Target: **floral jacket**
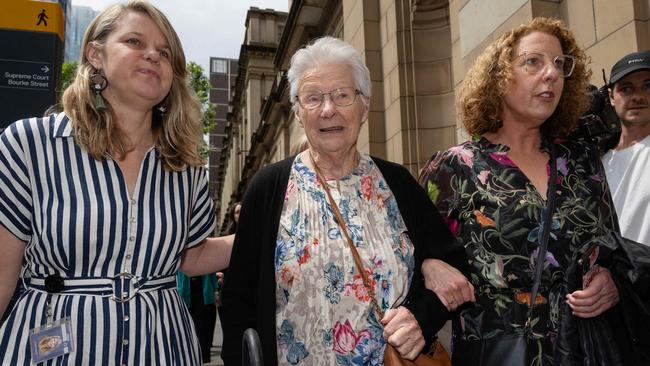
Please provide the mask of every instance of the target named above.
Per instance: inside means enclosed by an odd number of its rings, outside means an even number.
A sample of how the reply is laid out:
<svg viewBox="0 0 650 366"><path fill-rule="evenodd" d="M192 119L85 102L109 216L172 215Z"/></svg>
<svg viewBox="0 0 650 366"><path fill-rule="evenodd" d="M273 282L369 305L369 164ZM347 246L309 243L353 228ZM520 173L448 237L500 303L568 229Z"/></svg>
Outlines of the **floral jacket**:
<svg viewBox="0 0 650 366"><path fill-rule="evenodd" d="M420 181L459 242L464 246L470 262L470 279L475 288L477 301L461 309L453 324L453 336L466 340L478 340L515 332L525 324L535 266L543 225L543 210L547 203L526 176L508 157L508 147L480 137L434 155L420 175ZM552 363L553 343L559 329L561 307L566 306L565 299L567 292L565 273L575 250L589 238L600 233L603 223L610 223L611 200L597 150L579 142L554 140L557 169L556 204L540 288L533 316L533 334L537 344L533 364ZM540 150L549 152L548 143L542 143Z"/></svg>

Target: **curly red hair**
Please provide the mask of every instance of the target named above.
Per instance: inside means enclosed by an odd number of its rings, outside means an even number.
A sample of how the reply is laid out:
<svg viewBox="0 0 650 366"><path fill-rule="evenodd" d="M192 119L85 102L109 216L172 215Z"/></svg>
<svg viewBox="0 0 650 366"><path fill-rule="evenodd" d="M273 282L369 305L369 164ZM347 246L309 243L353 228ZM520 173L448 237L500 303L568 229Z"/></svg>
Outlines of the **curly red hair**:
<svg viewBox="0 0 650 366"><path fill-rule="evenodd" d="M577 43L573 34L560 19L537 17L530 22L519 26L502 35L485 49L468 72L457 101L458 113L468 132L475 136L497 131L502 125L502 100L514 79L512 69L513 50L521 38L533 32L540 31L557 37L564 53L575 57L575 67L571 76L565 79L564 88L558 105L555 111L541 126L542 135L553 137L560 137L565 135L575 127L578 119L587 108L589 103L589 98L586 92L591 74L591 70L587 68L589 58Z"/></svg>

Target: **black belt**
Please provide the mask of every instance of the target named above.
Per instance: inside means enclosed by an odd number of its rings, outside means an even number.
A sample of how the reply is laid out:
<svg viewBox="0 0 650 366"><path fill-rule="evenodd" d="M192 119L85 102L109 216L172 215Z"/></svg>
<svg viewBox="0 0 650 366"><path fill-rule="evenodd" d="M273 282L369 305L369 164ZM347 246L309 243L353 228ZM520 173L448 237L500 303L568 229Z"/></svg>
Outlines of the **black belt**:
<svg viewBox="0 0 650 366"><path fill-rule="evenodd" d="M73 277L63 278L57 275L42 276L38 275L32 276L28 287L40 291L70 295L79 295L109 297L116 302L126 302L132 299L140 292L148 292L175 288L177 285L175 275L170 275L154 277L140 277L127 272L123 272L113 277Z"/></svg>

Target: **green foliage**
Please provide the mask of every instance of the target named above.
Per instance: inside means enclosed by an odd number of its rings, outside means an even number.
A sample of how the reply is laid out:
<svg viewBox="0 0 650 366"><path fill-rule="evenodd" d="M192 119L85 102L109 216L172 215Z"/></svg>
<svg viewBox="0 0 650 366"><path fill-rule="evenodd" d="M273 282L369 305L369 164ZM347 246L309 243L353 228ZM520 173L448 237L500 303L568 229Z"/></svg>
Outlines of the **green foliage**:
<svg viewBox="0 0 650 366"><path fill-rule="evenodd" d="M202 121L204 133L208 133L215 126L216 110L216 106L209 101L210 83L208 77L204 75L202 67L195 62L189 61L186 66L189 73L189 83L191 87L195 92L201 104L202 112Z"/></svg>
<svg viewBox="0 0 650 366"><path fill-rule="evenodd" d="M74 80L77 70L77 65L78 65L77 61L65 61L62 66L62 77L61 90L65 90Z"/></svg>
<svg viewBox="0 0 650 366"><path fill-rule="evenodd" d="M439 203L438 202L438 197L440 192L438 186L434 183L428 180L427 185L427 193L429 197L429 199L435 204Z"/></svg>

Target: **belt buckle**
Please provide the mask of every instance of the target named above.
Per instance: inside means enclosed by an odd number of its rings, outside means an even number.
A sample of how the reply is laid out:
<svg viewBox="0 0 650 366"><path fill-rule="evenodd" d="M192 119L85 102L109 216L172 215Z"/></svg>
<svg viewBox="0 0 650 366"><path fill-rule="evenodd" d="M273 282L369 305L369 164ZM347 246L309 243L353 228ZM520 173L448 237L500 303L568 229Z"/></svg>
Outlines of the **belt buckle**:
<svg viewBox="0 0 650 366"><path fill-rule="evenodd" d="M118 303L124 303L129 301L134 298L137 294L140 286L135 286L139 283L140 279L139 277L129 272L121 272L112 278L113 282L113 293L110 298L112 300ZM121 287L120 285L121 294L116 294L116 280L120 280ZM125 291L124 285L128 280L128 291Z"/></svg>

